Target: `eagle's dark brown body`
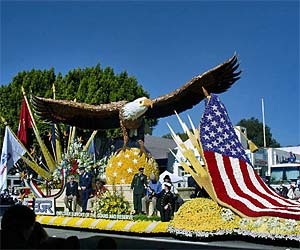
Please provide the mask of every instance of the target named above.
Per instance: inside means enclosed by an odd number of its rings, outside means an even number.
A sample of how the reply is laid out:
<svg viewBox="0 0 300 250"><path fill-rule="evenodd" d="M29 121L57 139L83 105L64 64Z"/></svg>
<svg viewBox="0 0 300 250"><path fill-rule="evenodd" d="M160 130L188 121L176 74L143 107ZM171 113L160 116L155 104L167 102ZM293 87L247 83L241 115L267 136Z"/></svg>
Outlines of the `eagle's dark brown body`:
<svg viewBox="0 0 300 250"><path fill-rule="evenodd" d="M124 106L130 104L126 101L113 102L108 104L92 105L70 101L55 100L38 97L33 97L33 104L36 114L46 120L54 122L60 122L81 128L97 130L99 129L122 128L125 146L128 140L127 129L137 129L141 126L143 117L152 118L161 118L173 115L175 111L179 113L191 108L205 98L202 88L203 87L210 93L221 93L229 89L234 82L239 79L240 71L237 71L239 64L235 54L231 59L204 73L193 78L181 87L167 94L151 100L151 108L147 107L142 111L141 115L130 119L126 118L123 113Z"/></svg>

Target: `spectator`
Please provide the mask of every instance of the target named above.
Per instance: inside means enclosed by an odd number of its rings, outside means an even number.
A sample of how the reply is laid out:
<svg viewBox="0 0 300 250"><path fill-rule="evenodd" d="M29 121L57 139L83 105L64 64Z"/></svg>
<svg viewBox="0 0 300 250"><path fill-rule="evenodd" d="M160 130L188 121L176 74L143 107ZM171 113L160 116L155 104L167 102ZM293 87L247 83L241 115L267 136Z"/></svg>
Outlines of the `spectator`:
<svg viewBox="0 0 300 250"><path fill-rule="evenodd" d="M78 186L78 182L75 181L73 175L70 175L68 179L70 179L69 180L66 185L66 193L64 198L64 202L66 207L71 213L72 211L76 212L77 202L77 200L79 196Z"/></svg>
<svg viewBox="0 0 300 250"><path fill-rule="evenodd" d="M290 154L288 160L288 162L294 163L296 160L296 155L291 152L288 154Z"/></svg>
<svg viewBox="0 0 300 250"><path fill-rule="evenodd" d="M295 187L294 193L296 201L297 200L299 200L300 198L300 188L299 187Z"/></svg>
<svg viewBox="0 0 300 250"><path fill-rule="evenodd" d="M277 189L279 194L283 197L285 198L289 198L287 196L289 190L285 185L284 187L283 183L281 183L278 189Z"/></svg>
<svg viewBox="0 0 300 250"><path fill-rule="evenodd" d="M146 188L147 184L147 177L148 176L144 175L144 169L145 168L141 167L139 168L139 172L135 174L132 180L131 185L131 189L133 189L133 199L135 214L141 214L142 212L142 199L145 195Z"/></svg>
<svg viewBox="0 0 300 250"><path fill-rule="evenodd" d="M82 193L81 192L82 206L82 212L86 212L88 200L92 190L92 175L84 169L86 168L84 167L80 167L79 170L80 172L80 176L79 183Z"/></svg>
<svg viewBox="0 0 300 250"><path fill-rule="evenodd" d="M117 244L115 240L113 238L109 237L105 237L103 238L102 238L98 241L96 249L114 249L116 250L117 248Z"/></svg>
<svg viewBox="0 0 300 250"><path fill-rule="evenodd" d="M46 240L41 243L39 247L39 249L80 249L80 242L78 237L76 236L70 236L66 238L56 237L50 237Z"/></svg>
<svg viewBox="0 0 300 250"><path fill-rule="evenodd" d="M2 218L1 225L1 249L30 249L29 239L31 234L34 229L36 216L33 210L25 206L21 205L15 205L8 208L5 212Z"/></svg>
<svg viewBox="0 0 300 250"><path fill-rule="evenodd" d="M80 241L78 237L76 236L70 236L66 238L66 241L67 249L80 249Z"/></svg>
<svg viewBox="0 0 300 250"><path fill-rule="evenodd" d="M35 249L39 248L41 244L49 238L48 234L39 222L35 222L33 230L28 240L28 242L31 248Z"/></svg>
<svg viewBox="0 0 300 250"><path fill-rule="evenodd" d="M290 199L295 199L295 186L292 184L291 184L287 194L287 197Z"/></svg>
<svg viewBox="0 0 300 250"><path fill-rule="evenodd" d="M161 193L161 197L160 201L161 209L160 213L161 217L161 221L164 222L170 221L174 211L173 208L174 208L173 205L174 204L173 200L174 198L172 193L170 190L172 186L171 183L167 182L166 182L162 185L164 185L164 189Z"/></svg>
<svg viewBox="0 0 300 250"><path fill-rule="evenodd" d="M171 181L171 179L169 175L166 175L164 178L164 183L166 183L166 182L171 184L171 188L170 190L173 195L174 203L174 210L172 211L177 212L179 208L184 202L182 198L180 196L177 189L176 188Z"/></svg>
<svg viewBox="0 0 300 250"><path fill-rule="evenodd" d="M297 177L296 185L300 190L300 176Z"/></svg>
<svg viewBox="0 0 300 250"><path fill-rule="evenodd" d="M148 186L146 190L146 194L142 199L142 212L146 214L150 213L148 211L150 201L152 201L152 205L153 211L151 216L157 215L157 210L156 205L157 207L157 201L159 194L162 190L162 185L156 178L154 173L152 173L150 177L150 181Z"/></svg>

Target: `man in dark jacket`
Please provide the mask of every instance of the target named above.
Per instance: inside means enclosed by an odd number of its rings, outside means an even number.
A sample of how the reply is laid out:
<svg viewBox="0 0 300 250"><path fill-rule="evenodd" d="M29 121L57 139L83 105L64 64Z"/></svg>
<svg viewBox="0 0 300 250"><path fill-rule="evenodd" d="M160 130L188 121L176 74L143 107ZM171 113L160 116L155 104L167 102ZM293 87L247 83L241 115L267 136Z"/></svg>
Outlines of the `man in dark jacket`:
<svg viewBox="0 0 300 250"><path fill-rule="evenodd" d="M145 196L147 184L147 176L143 174L144 170L144 169L142 166L140 169L139 167L139 172L135 174L132 180L131 187L132 190L133 188L133 199L135 214L141 214L142 212L142 198Z"/></svg>
<svg viewBox="0 0 300 250"><path fill-rule="evenodd" d="M77 200L79 196L78 185L78 183L74 180L74 176L69 176L69 182L67 182L66 187L66 194L64 198L64 202L66 207L70 212L75 211L76 213Z"/></svg>
<svg viewBox="0 0 300 250"><path fill-rule="evenodd" d="M92 177L91 173L87 172L84 167L80 167L80 172L79 185L82 191L81 195L82 199L82 212L86 212L87 207L87 203L90 195L92 191Z"/></svg>
<svg viewBox="0 0 300 250"><path fill-rule="evenodd" d="M172 185L171 184L171 183L166 182L162 185L164 185L164 189L161 193L161 199L160 201L161 209L160 213L162 222L166 222L170 221L172 216L173 216L174 208L173 195L171 191L170 190Z"/></svg>

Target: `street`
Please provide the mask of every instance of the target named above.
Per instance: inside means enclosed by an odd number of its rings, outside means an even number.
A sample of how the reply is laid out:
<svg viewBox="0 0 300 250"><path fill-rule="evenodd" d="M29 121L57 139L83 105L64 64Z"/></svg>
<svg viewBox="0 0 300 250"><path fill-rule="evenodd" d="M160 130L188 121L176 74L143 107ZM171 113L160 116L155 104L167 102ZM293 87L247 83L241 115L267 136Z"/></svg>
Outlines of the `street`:
<svg viewBox="0 0 300 250"><path fill-rule="evenodd" d="M104 233L78 230L66 229L60 229L51 227L44 227L49 235L49 236L66 238L67 237L76 235L80 240L81 249L96 249L97 243L101 238L106 237L111 237L116 241L117 245L117 249L243 249L247 249L251 250L258 249L262 250L266 249L279 250L287 250L298 249L300 248L281 247L277 246L257 244L248 242L240 241L222 241L204 242L200 242L184 241L175 239L171 237L156 237L134 236L114 234L110 234Z"/></svg>

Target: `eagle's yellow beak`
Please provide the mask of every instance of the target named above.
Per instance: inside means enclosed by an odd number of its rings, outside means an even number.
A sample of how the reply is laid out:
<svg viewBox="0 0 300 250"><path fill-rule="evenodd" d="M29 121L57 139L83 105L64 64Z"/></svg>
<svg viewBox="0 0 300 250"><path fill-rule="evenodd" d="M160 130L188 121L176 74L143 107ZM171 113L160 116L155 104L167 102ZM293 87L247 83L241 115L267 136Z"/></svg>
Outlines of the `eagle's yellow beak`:
<svg viewBox="0 0 300 250"><path fill-rule="evenodd" d="M153 106L153 104L152 100L147 98L148 99L145 99L143 104L145 105L143 106L150 107L152 108Z"/></svg>

